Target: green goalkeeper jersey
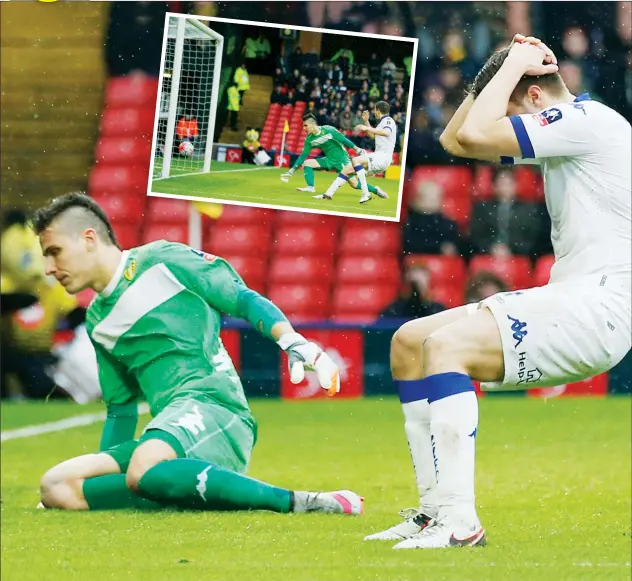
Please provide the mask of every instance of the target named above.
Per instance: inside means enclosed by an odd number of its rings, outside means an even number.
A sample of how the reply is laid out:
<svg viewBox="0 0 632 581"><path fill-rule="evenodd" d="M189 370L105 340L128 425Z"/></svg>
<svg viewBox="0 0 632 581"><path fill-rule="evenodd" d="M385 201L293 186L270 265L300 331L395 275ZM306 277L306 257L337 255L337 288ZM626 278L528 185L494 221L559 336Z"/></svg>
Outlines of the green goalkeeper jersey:
<svg viewBox="0 0 632 581"><path fill-rule="evenodd" d="M351 162L346 148L356 148L355 144L348 139L334 127L325 125L319 128L319 132L315 135L310 133L305 140L303 150L300 156L296 161L292 169L295 170L302 165L312 150L317 148L322 150L326 158L335 165L343 166Z"/></svg>
<svg viewBox="0 0 632 581"><path fill-rule="evenodd" d="M225 260L180 244L158 241L124 252L117 271L109 285L94 300L87 310L86 325L96 353L103 396L108 409L135 402L144 394L154 417L176 398L203 396L209 398L238 415L251 419L250 410L239 379L232 362L220 339L220 312L247 319L266 334L276 321L285 321L283 314L266 299L246 287L241 278Z"/></svg>

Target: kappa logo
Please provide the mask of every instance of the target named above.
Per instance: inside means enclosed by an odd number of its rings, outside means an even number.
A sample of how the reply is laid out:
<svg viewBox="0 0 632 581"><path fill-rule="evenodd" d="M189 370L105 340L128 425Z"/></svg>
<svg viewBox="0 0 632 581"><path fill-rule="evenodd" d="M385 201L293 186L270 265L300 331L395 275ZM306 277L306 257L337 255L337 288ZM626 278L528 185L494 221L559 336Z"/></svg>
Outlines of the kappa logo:
<svg viewBox="0 0 632 581"><path fill-rule="evenodd" d="M562 119L562 113L560 109L556 108L550 108L538 114L534 114L533 117L543 127Z"/></svg>
<svg viewBox="0 0 632 581"><path fill-rule="evenodd" d="M128 267L124 272L124 276L128 281L132 281L136 273L137 265L136 259L133 259Z"/></svg>
<svg viewBox="0 0 632 581"><path fill-rule="evenodd" d="M511 329L513 332L513 338L516 342L514 347L517 348L522 342L524 338L528 333L526 329L527 323L519 321L518 319L514 318L507 314L508 319L512 321Z"/></svg>
<svg viewBox="0 0 632 581"><path fill-rule="evenodd" d="M196 489L202 499L206 502L205 494L207 489L206 484L208 480L208 471L213 467L211 466L206 467L201 473L197 475L197 480Z"/></svg>
<svg viewBox="0 0 632 581"><path fill-rule="evenodd" d="M206 427L203 420L201 413L198 406L194 404L192 411L188 412L179 418L172 424L178 427L181 427L192 433L195 437L201 432L206 431Z"/></svg>

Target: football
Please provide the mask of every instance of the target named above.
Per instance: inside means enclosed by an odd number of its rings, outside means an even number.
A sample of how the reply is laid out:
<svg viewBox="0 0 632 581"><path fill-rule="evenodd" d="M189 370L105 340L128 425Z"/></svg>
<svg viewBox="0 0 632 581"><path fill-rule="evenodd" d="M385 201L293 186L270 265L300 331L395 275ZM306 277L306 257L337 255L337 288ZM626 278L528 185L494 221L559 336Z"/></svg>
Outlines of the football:
<svg viewBox="0 0 632 581"><path fill-rule="evenodd" d="M194 151L194 147L192 143L188 141L183 141L179 146L178 150L181 155L184 155L189 157L192 156L192 155Z"/></svg>

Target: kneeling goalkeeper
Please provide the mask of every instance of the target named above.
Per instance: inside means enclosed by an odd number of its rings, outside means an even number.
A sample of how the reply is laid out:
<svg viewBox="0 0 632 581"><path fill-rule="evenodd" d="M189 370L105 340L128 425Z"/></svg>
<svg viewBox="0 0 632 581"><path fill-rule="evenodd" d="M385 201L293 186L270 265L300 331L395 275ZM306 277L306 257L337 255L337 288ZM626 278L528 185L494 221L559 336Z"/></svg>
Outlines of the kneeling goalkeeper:
<svg viewBox="0 0 632 581"><path fill-rule="evenodd" d="M96 351L101 385L107 411L99 452L74 458L52 468L41 479L41 499L43 507L77 510L160 507L211 510L269 510L282 513L293 512L362 513L362 498L349 491L326 493L295 492L270 485L245 476L258 429L234 366L219 337L221 312L245 319L288 353L292 382L302 381L305 370L315 370L322 387L332 395L340 390L338 369L324 351L295 332L281 311L272 303L247 287L226 261L179 244L159 241L121 252L106 214L92 199L81 194L69 194L36 211L33 222L46 262L46 274L53 275L71 295L89 287L98 293L87 312L86 325ZM153 418L138 441L134 437L137 421L137 404L142 395L148 401Z"/></svg>

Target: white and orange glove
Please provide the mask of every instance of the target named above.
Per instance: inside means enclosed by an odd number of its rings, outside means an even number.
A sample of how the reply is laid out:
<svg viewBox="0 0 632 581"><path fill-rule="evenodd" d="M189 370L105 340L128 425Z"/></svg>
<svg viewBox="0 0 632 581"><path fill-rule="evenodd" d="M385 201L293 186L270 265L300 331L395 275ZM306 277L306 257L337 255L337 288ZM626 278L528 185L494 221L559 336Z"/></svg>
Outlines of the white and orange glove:
<svg viewBox="0 0 632 581"><path fill-rule="evenodd" d="M315 371L321 387L327 391L327 395L333 396L340 391L340 375L338 367L330 357L317 344L307 341L300 333L287 333L280 337L277 345L288 354L290 378L292 383L297 384L304 380L305 371Z"/></svg>

